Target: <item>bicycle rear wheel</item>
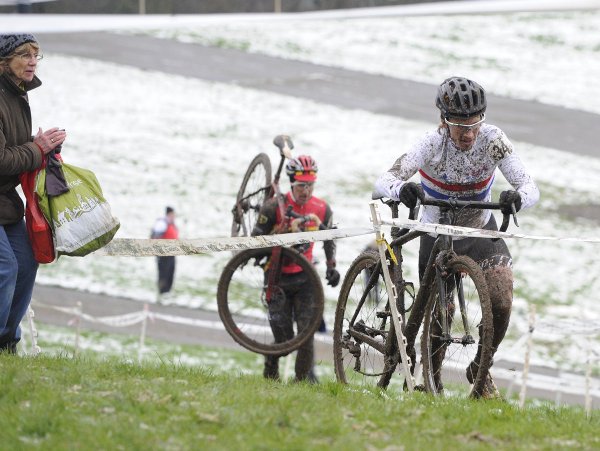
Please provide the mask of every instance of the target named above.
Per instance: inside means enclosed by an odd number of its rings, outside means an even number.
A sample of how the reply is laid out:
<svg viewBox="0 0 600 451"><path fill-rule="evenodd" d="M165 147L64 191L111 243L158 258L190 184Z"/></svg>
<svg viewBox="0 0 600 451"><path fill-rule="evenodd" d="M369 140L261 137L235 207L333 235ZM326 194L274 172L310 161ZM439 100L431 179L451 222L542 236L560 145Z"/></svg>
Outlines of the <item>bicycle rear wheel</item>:
<svg viewBox="0 0 600 451"><path fill-rule="evenodd" d="M314 266L301 254L289 248L281 248L281 262L298 265L304 274L302 288L307 297L302 298L300 307L304 326L298 331L298 316L294 310L294 336L285 341L276 340L271 327L269 308L267 304L267 290L275 296L273 302L285 302L296 287L298 278L279 274L275 277L269 277L271 268L278 265L272 263L272 248L247 249L238 253L227 263L219 280L217 296L218 311L225 328L235 341L250 351L267 355L285 355L297 349L312 336L320 324L323 312L324 298L322 285Z"/></svg>
<svg viewBox="0 0 600 451"><path fill-rule="evenodd" d="M425 312L421 349L424 381L426 390L434 395L449 393L458 396L480 397L492 362L493 321L490 298L483 273L480 268L471 258L464 256L456 256L448 261L446 268L447 275L443 277L449 304L446 315L449 325L449 336L442 336L442 325L443 319L439 291L435 284L431 287ZM466 374L472 361L478 363L471 366L477 374ZM461 286L464 296L459 295ZM464 301L461 306L461 297Z"/></svg>
<svg viewBox="0 0 600 451"><path fill-rule="evenodd" d="M335 317L333 335L334 366L337 380L342 383L353 383L370 386L386 387L397 363L392 360L398 353L389 347L395 343L387 293L381 270L379 253L371 249L360 254L351 265L347 272L340 290ZM371 288L367 291L367 283L372 274L374 278L371 282ZM389 343L390 329L392 335Z"/></svg>
<svg viewBox="0 0 600 451"><path fill-rule="evenodd" d="M232 211L233 217L231 232L231 237L240 236L250 236L252 229L255 225L258 213L270 193L271 175L271 163L267 154L263 153L259 153L251 162L245 174L237 195L236 203Z"/></svg>

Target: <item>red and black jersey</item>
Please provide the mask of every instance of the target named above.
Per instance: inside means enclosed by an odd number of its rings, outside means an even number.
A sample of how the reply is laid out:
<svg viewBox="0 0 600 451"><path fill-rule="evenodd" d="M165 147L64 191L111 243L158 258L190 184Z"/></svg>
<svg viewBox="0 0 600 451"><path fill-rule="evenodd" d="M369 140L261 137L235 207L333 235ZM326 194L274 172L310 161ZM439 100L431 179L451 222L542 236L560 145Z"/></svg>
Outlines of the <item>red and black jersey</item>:
<svg viewBox="0 0 600 451"><path fill-rule="evenodd" d="M291 232L291 223L294 218L283 217L276 198L272 198L265 203L261 209L259 215L257 222L252 231L252 236L273 234L276 230L280 233L287 233ZM322 224L328 227L332 227L332 212L328 204L323 200L313 196L303 205L297 204L289 191L283 198L284 202L283 212L287 210L290 205L293 211L303 216L314 214L319 218ZM328 266L335 267L335 245L334 241L324 241L324 249ZM302 252L309 261L313 262L313 255L314 241ZM319 225L312 221L304 223L304 231L318 230ZM299 267L285 266L282 272L289 273L293 273L301 271Z"/></svg>

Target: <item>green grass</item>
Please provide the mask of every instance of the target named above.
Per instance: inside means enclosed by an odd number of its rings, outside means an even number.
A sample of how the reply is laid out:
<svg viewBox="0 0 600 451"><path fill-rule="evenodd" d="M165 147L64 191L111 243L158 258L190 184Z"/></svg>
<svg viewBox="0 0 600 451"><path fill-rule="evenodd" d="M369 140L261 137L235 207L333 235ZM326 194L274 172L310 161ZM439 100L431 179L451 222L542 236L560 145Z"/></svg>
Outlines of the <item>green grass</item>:
<svg viewBox="0 0 600 451"><path fill-rule="evenodd" d="M136 365L114 358L18 357L2 355L0 359L0 426L3 449L297 449L422 449L426 447L472 449L591 449L600 447L598 416L587 419L579 408L528 407L522 410L502 401L475 402L467 400L435 399L423 394L387 393L350 388L333 382L326 382L316 386L265 381L261 377L221 373L169 363Z"/></svg>

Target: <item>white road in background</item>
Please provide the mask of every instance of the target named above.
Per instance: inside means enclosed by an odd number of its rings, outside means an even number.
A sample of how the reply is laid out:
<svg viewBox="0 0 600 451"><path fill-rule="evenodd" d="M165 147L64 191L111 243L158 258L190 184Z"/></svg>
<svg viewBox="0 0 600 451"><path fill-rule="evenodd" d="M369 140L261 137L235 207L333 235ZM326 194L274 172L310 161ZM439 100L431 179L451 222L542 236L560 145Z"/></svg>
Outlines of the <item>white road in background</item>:
<svg viewBox="0 0 600 451"><path fill-rule="evenodd" d="M291 20L340 19L403 16L482 14L513 12L555 11L600 9L600 2L596 0L544 0L477 0L427 3L395 6L332 10L296 13L215 14L195 15L113 15L63 14L59 15L47 14L0 14L0 29L4 33L27 32L31 33L50 32L101 31L105 30L162 28L204 24L246 22L272 20Z"/></svg>

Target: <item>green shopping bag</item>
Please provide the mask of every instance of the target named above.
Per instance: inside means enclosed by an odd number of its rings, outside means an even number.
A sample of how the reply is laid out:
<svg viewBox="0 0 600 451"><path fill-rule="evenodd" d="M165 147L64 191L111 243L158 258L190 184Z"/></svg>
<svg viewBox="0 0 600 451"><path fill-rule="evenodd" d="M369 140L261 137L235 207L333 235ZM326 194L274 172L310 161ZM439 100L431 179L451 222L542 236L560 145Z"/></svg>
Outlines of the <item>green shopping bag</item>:
<svg viewBox="0 0 600 451"><path fill-rule="evenodd" d="M103 247L111 241L120 226L118 219L112 216L110 206L103 196L101 188L94 173L86 169L62 163L62 169L69 191L57 196L48 196L46 189L46 168L42 169L39 173L36 182L35 191L39 199L39 207L53 230L57 255L84 256Z"/></svg>

